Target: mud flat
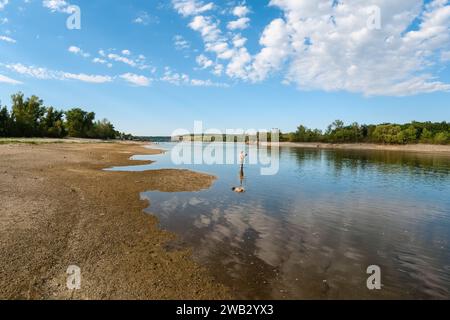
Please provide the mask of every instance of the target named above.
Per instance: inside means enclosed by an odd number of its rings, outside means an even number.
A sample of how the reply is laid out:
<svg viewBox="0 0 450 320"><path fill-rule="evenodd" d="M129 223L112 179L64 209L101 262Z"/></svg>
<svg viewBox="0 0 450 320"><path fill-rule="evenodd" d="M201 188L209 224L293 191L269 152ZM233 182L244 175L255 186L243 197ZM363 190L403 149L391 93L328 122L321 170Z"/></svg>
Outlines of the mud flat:
<svg viewBox="0 0 450 320"><path fill-rule="evenodd" d="M139 143L54 143L30 144L4 143L0 145L0 299L225 299L230 298L229 291L208 274L205 269L193 262L189 249L177 250L168 250L166 245L175 235L159 229L157 219L141 211L149 204L139 199L139 193L146 190L175 191L195 191L210 187L214 180L213 176L181 170L159 170L143 172L107 172L100 169L112 166L138 164L128 159L132 154L152 154L160 151L145 148ZM71 264L81 268L81 289L74 291L66 289L67 269Z"/></svg>

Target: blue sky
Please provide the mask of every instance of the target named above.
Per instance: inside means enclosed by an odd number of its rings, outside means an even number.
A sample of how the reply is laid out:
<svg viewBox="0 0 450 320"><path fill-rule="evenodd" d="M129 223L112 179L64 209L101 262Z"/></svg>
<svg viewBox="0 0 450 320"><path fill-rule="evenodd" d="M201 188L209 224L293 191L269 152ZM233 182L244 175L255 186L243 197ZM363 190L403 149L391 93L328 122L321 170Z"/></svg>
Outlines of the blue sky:
<svg viewBox="0 0 450 320"><path fill-rule="evenodd" d="M192 129L194 120L202 120L207 128L245 128L268 129L275 127L291 132L299 123L323 129L335 119L364 123L423 121L450 121L450 5L448 1L397 0L394 4L376 0L369 6L354 0L344 2L300 0L208 1L193 0L153 1L136 0L126 1L0 0L0 101L9 106L11 93L22 91L27 95L35 94L43 98L46 104L63 108L80 107L97 112L97 118L109 118L119 130L141 135L167 135L177 128ZM72 12L69 5L78 5L81 11L81 30L68 30L66 22Z"/></svg>

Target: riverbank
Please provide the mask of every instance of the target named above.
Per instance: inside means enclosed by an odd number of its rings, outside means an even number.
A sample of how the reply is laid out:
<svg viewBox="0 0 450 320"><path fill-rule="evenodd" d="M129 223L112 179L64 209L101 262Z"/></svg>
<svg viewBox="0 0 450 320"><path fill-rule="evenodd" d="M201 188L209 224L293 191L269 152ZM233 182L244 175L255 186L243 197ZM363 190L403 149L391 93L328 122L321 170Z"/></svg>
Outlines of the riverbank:
<svg viewBox="0 0 450 320"><path fill-rule="evenodd" d="M0 250L3 256L0 260L0 299L223 299L229 298L228 290L216 281L201 267L192 261L189 250L168 250L165 244L175 236L159 229L157 219L142 212L149 204L139 199L139 193L146 190L175 191L194 191L207 188L215 181L213 176L182 170L158 170L146 172L107 172L100 169L113 166L132 165L138 162L127 159L134 154L154 154L160 151L143 148L143 143L78 143L0 144ZM66 271L69 265L78 265L81 270L81 290L69 291L66 286L67 276Z"/></svg>
<svg viewBox="0 0 450 320"><path fill-rule="evenodd" d="M284 142L280 142L278 145L281 147L293 147L306 148L329 149L359 150L373 150L396 151L410 152L429 153L441 153L450 155L450 145L433 145L425 144L403 145L390 145L370 144L366 143L344 144L315 143L304 143ZM271 143L262 143L259 145L271 145Z"/></svg>

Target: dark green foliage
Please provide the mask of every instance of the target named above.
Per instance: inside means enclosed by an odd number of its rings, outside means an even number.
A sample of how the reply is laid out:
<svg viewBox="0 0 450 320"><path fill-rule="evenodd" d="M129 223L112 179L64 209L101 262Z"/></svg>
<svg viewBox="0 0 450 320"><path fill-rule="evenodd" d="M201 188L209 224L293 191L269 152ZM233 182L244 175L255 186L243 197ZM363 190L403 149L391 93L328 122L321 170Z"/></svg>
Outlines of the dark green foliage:
<svg viewBox="0 0 450 320"><path fill-rule="evenodd" d="M297 130L291 137L290 135L290 140L306 142L316 142L321 141L322 133L320 130L312 130L300 125L297 129Z"/></svg>
<svg viewBox="0 0 450 320"><path fill-rule="evenodd" d="M62 111L54 110L53 107L49 107L46 111L46 113L42 121L41 125L41 129L42 135L46 137L57 138L62 138L68 134L64 125L64 112Z"/></svg>
<svg viewBox="0 0 450 320"><path fill-rule="evenodd" d="M94 134L93 132L95 113L91 112L89 113L79 108L75 108L66 112L66 126L68 131L68 135L72 137L85 138L92 138Z"/></svg>
<svg viewBox="0 0 450 320"><path fill-rule="evenodd" d="M328 128L324 134L319 130L312 130L300 125L297 131L284 136L283 138L293 142L315 142L338 143L370 143L393 144L433 143L436 144L450 144L450 123L444 122L439 123L423 122L414 122L402 125L394 124L366 125L359 125L357 122L347 126L340 120L335 120Z"/></svg>
<svg viewBox="0 0 450 320"><path fill-rule="evenodd" d="M87 112L79 108L75 108L66 112L50 107L45 107L42 100L35 96L25 99L23 93L20 92L11 96L12 101L11 114L6 107L0 108L0 137L38 137L63 138L67 136L83 138L112 139L119 137L127 139L131 139L132 135L120 134L114 130L114 126L106 119L95 122L95 113L91 112Z"/></svg>
<svg viewBox="0 0 450 320"><path fill-rule="evenodd" d="M0 109L0 137L6 137L10 136L11 126L11 120L10 115L7 108L5 107L4 107Z"/></svg>
<svg viewBox="0 0 450 320"><path fill-rule="evenodd" d="M12 118L14 122L13 135L17 136L28 137L37 137L41 136L40 125L42 118L45 113L45 107L43 107L43 101L36 96L32 96L24 101L24 97L23 93L19 93L12 95Z"/></svg>
<svg viewBox="0 0 450 320"><path fill-rule="evenodd" d="M113 125L106 119L101 120L103 121L98 121L94 124L93 131L95 137L97 138L106 140L107 139L115 139L116 135L116 132Z"/></svg>
<svg viewBox="0 0 450 320"><path fill-rule="evenodd" d="M436 134L434 138L434 143L437 144L449 144L450 142L450 134L447 132L440 132Z"/></svg>

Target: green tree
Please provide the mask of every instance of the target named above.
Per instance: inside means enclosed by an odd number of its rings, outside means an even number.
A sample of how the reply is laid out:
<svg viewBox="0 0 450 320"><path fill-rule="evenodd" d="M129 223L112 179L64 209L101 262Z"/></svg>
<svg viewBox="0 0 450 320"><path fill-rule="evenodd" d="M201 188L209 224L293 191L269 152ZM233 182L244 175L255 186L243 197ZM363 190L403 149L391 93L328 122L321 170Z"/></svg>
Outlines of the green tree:
<svg viewBox="0 0 450 320"><path fill-rule="evenodd" d="M434 143L437 144L449 144L450 142L450 134L447 132L440 132L436 134L434 138Z"/></svg>
<svg viewBox="0 0 450 320"><path fill-rule="evenodd" d="M300 125L295 133L295 141L300 142L306 142L307 140L307 130L308 130L305 126L301 125Z"/></svg>
<svg viewBox="0 0 450 320"><path fill-rule="evenodd" d="M102 119L104 120L98 121L95 123L93 132L94 132L93 136L90 137L95 138L97 138L106 140L109 139L113 139L116 137L117 133L114 128L114 126L106 119Z"/></svg>
<svg viewBox="0 0 450 320"><path fill-rule="evenodd" d="M321 131L317 129L313 130L309 129L302 125L300 125L295 133L289 135L289 141L302 142L317 142L322 140L322 133Z"/></svg>
<svg viewBox="0 0 450 320"><path fill-rule="evenodd" d="M11 127L11 120L10 115L7 108L5 107L4 107L0 109L0 137L6 137L10 136L11 132L10 133Z"/></svg>
<svg viewBox="0 0 450 320"><path fill-rule="evenodd" d="M66 112L66 125L67 131L69 136L74 137L83 138L92 137L94 124L93 122L95 118L95 113L91 112L86 112L79 108L74 108Z"/></svg>
<svg viewBox="0 0 450 320"><path fill-rule="evenodd" d="M45 109L42 105L43 101L36 96L32 96L24 101L24 97L23 93L19 92L19 93L12 95L12 116L14 123L13 134L16 136L30 137L41 136L40 127L40 123L45 112Z"/></svg>
<svg viewBox="0 0 450 320"><path fill-rule="evenodd" d="M45 137L60 138L65 137L67 133L65 128L63 119L64 113L63 111L54 110L53 106L46 109L46 113L42 121L41 126L41 131Z"/></svg>
<svg viewBox="0 0 450 320"><path fill-rule="evenodd" d="M397 143L405 144L417 142L417 134L418 130L413 126L411 125L406 129L405 129L398 133L398 139Z"/></svg>
<svg viewBox="0 0 450 320"><path fill-rule="evenodd" d="M423 143L432 143L433 141L433 135L431 131L430 131L426 128L425 127L422 131L420 138L420 142Z"/></svg>
<svg viewBox="0 0 450 320"><path fill-rule="evenodd" d="M396 125L387 124L385 125L381 125L377 126L373 133L373 136L374 142L382 143L387 144L392 144L401 143L400 136L399 138L399 134L401 131L401 127Z"/></svg>
<svg viewBox="0 0 450 320"><path fill-rule="evenodd" d="M341 120L335 120L331 125L332 128L334 128L334 130L341 129L344 127L344 122Z"/></svg>

